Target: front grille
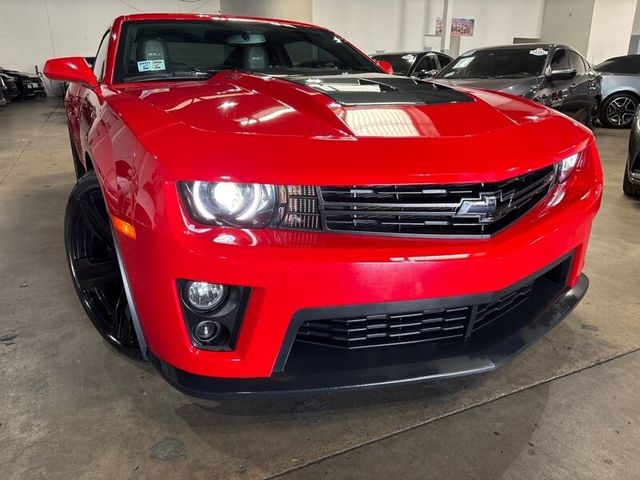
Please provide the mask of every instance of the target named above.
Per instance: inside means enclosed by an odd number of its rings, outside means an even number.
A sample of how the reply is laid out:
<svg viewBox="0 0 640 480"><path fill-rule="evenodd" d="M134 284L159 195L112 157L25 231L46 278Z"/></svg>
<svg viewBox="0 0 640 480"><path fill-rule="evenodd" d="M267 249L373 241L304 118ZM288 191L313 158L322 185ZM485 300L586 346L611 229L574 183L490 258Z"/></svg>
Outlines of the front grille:
<svg viewBox="0 0 640 480"><path fill-rule="evenodd" d="M319 211L323 230L339 232L364 232L403 235L484 236L494 234L519 218L539 202L549 191L556 175L553 165L531 173L500 182L457 185L366 186L319 187Z"/></svg>
<svg viewBox="0 0 640 480"><path fill-rule="evenodd" d="M533 281L515 291L508 293L489 303L434 310L408 311L391 314L384 314L345 318L335 318L308 321L301 324L298 330L296 340L326 346L350 349L385 346L421 342L462 342L472 336L474 332L489 325L527 300L531 294L533 286Z"/></svg>

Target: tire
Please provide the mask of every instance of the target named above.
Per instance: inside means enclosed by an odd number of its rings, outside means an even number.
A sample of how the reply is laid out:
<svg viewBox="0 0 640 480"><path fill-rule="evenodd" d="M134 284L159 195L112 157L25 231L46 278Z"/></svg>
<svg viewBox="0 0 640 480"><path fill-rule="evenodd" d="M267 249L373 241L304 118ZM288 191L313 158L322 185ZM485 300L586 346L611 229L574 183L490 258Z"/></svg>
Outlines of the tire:
<svg viewBox="0 0 640 480"><path fill-rule="evenodd" d="M126 295L123 281L118 261L114 237L99 183L94 172L90 171L81 177L73 188L68 201L65 218L65 246L68 265L76 292L89 318L94 326L107 342L117 350L130 356L137 357L141 355Z"/></svg>
<svg viewBox="0 0 640 480"><path fill-rule="evenodd" d="M623 191L626 195L634 197L640 197L640 186L634 185L629 179L627 168L626 166L623 177Z"/></svg>
<svg viewBox="0 0 640 480"><path fill-rule="evenodd" d="M603 126L610 128L627 128L630 126L638 106L638 99L635 95L627 93L617 93L609 96L602 104L600 111L600 120Z"/></svg>

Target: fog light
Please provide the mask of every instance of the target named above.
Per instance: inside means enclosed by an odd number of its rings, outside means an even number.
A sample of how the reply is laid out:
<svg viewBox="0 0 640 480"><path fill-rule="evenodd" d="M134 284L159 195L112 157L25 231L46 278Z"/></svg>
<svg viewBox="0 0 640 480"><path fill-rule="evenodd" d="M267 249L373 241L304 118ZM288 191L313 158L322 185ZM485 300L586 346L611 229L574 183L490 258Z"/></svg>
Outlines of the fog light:
<svg viewBox="0 0 640 480"><path fill-rule="evenodd" d="M220 327L218 323L213 321L207 320L208 321L203 321L197 324L195 329L194 334L197 340L203 343L207 343L214 339L218 334L220 330Z"/></svg>
<svg viewBox="0 0 640 480"><path fill-rule="evenodd" d="M224 285L212 283L191 281L186 283L184 292L184 296L188 306L200 312L205 312L212 311L221 304L225 296L226 290Z"/></svg>

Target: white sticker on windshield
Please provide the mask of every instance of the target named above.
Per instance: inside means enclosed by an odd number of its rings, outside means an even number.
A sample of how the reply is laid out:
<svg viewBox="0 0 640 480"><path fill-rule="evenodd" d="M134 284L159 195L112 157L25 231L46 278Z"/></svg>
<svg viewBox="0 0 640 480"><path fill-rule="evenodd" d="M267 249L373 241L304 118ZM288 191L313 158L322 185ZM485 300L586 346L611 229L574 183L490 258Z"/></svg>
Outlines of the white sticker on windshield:
<svg viewBox="0 0 640 480"><path fill-rule="evenodd" d="M401 58L410 62L413 62L415 60L416 56L412 54L407 54L401 57Z"/></svg>
<svg viewBox="0 0 640 480"><path fill-rule="evenodd" d="M545 56L548 54L548 50L546 50L542 48L536 48L536 49L529 51L530 56L531 55L538 56Z"/></svg>
<svg viewBox="0 0 640 480"><path fill-rule="evenodd" d="M164 60L146 60L144 61L138 61L137 64L139 72L143 72L156 71L165 70L165 64Z"/></svg>
<svg viewBox="0 0 640 480"><path fill-rule="evenodd" d="M474 59L476 57L468 57L460 59L457 63L453 64L453 69L459 69L467 67Z"/></svg>

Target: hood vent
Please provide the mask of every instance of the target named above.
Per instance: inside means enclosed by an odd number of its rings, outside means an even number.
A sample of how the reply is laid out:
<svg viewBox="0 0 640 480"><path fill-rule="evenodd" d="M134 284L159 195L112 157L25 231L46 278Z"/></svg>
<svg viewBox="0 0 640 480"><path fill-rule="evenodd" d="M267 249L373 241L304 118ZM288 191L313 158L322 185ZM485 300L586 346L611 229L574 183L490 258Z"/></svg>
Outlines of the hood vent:
<svg viewBox="0 0 640 480"><path fill-rule="evenodd" d="M352 74L348 75L337 75L310 77L292 77L283 79L307 86L323 93L342 105L347 106L374 105L427 105L449 103L472 102L472 98L465 94L446 86L406 77L394 76L379 74Z"/></svg>

